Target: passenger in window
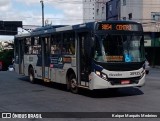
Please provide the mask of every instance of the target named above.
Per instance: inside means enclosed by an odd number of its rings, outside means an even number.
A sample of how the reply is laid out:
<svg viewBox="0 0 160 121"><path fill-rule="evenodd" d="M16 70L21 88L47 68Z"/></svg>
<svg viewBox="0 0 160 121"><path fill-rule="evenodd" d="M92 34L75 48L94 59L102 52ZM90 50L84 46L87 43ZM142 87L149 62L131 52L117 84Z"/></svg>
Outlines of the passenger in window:
<svg viewBox="0 0 160 121"><path fill-rule="evenodd" d="M31 45L29 48L29 54L32 54L32 51L33 49Z"/></svg>
<svg viewBox="0 0 160 121"><path fill-rule="evenodd" d="M54 46L51 46L51 54L54 54Z"/></svg>
<svg viewBox="0 0 160 121"><path fill-rule="evenodd" d="M67 52L64 46L62 49L62 54L66 54Z"/></svg>
<svg viewBox="0 0 160 121"><path fill-rule="evenodd" d="M37 51L35 47L33 47L33 54L37 54Z"/></svg>
<svg viewBox="0 0 160 121"><path fill-rule="evenodd" d="M61 47L57 46L56 47L55 53L58 54L60 53L60 48Z"/></svg>
<svg viewBox="0 0 160 121"><path fill-rule="evenodd" d="M75 48L74 43L70 43L69 50L69 54L75 54Z"/></svg>
<svg viewBox="0 0 160 121"><path fill-rule="evenodd" d="M54 46L51 46L51 54L55 54L57 52L56 48L57 49L56 45L52 45Z"/></svg>
<svg viewBox="0 0 160 121"><path fill-rule="evenodd" d="M38 54L41 54L42 53L41 48L40 46L38 49Z"/></svg>
<svg viewBox="0 0 160 121"><path fill-rule="evenodd" d="M29 47L27 46L25 46L25 54L29 54Z"/></svg>
<svg viewBox="0 0 160 121"><path fill-rule="evenodd" d="M66 53L64 54L70 54L69 46L68 42L65 46L65 49Z"/></svg>

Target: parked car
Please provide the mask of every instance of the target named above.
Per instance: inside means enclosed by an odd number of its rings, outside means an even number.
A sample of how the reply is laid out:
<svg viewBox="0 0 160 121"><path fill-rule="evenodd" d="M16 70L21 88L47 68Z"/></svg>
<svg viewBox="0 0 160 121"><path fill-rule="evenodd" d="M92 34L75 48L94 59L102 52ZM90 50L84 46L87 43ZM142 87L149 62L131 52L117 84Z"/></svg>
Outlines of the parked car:
<svg viewBox="0 0 160 121"><path fill-rule="evenodd" d="M150 68L148 60L146 60L145 63L145 68L146 74L150 74L149 73Z"/></svg>
<svg viewBox="0 0 160 121"><path fill-rule="evenodd" d="M9 71L14 71L14 66L13 65L9 65L8 70Z"/></svg>

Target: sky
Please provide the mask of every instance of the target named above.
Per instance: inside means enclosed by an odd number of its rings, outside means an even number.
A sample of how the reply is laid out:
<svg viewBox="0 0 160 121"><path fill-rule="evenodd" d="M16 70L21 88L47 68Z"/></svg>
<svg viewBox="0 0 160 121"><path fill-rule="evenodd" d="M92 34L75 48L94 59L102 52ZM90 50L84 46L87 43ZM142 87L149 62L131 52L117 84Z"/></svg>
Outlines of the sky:
<svg viewBox="0 0 160 121"><path fill-rule="evenodd" d="M41 0L0 0L0 20L5 21L22 21L23 23L23 25L32 25L41 26L42 24L42 7L40 1ZM56 25L70 25L82 23L82 0L43 0L44 4L44 17L46 22L48 21L49 24ZM13 36L7 37L9 36L4 36L0 35L0 40L4 40L13 39ZM19 33L23 32L20 28L19 30Z"/></svg>

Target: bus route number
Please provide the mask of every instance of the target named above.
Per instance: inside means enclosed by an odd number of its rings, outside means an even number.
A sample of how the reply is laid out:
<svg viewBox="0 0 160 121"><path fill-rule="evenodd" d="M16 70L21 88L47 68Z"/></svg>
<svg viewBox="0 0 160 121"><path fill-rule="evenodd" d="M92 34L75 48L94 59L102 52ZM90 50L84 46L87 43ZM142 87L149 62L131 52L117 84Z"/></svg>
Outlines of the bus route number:
<svg viewBox="0 0 160 121"><path fill-rule="evenodd" d="M102 24L102 30L112 30L112 25L110 24Z"/></svg>

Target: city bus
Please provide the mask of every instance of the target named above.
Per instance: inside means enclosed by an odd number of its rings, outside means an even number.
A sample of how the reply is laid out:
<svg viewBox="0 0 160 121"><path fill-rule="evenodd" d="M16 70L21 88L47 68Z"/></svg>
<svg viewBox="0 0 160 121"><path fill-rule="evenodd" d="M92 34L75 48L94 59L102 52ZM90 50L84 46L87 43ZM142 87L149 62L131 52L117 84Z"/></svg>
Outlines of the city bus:
<svg viewBox="0 0 160 121"><path fill-rule="evenodd" d="M14 42L15 46L15 65L15 71L20 74L28 76L31 83L35 83L36 79L40 79L46 82L53 82L62 84L66 84L67 89L74 93L78 92L79 88L83 88L91 90L102 89L114 89L126 87L142 87L145 83L145 59L144 44L143 29L141 24L136 22L126 21L101 21L97 22L93 22L69 26L54 26L44 27L36 29L29 33L17 35L16 34Z"/></svg>

